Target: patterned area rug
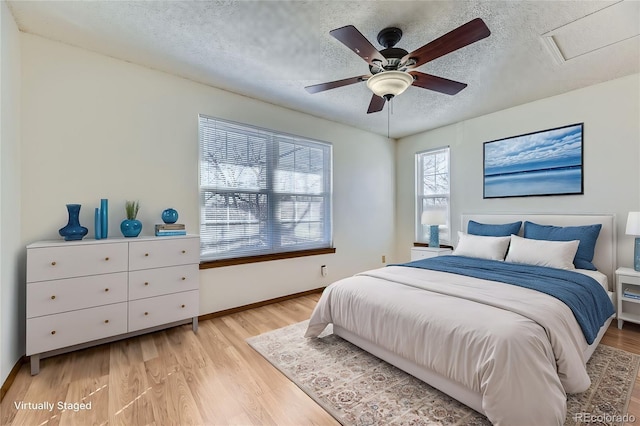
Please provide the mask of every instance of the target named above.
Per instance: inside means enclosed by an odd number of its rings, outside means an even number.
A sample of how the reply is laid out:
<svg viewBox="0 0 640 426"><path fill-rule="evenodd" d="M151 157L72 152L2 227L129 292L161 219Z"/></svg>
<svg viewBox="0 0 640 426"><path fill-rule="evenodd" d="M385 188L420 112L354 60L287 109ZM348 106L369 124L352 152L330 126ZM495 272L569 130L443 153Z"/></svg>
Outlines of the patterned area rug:
<svg viewBox="0 0 640 426"><path fill-rule="evenodd" d="M330 326L319 339L307 339L303 337L308 322L304 321L287 327L247 339L248 343L343 425L491 425L485 417L412 376L380 360L337 336L331 334ZM592 384L585 393L568 396L568 413L565 425L580 425L579 413L588 413L591 421L605 419L595 424L617 424L614 416L625 415L640 362L640 356L600 344L588 364L588 371Z"/></svg>

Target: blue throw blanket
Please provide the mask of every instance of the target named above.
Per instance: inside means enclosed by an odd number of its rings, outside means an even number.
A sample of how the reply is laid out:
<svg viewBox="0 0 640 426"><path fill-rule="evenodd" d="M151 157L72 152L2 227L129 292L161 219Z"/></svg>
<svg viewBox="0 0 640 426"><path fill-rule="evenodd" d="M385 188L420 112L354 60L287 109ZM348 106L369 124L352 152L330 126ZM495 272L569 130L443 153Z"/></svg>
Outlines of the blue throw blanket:
<svg viewBox="0 0 640 426"><path fill-rule="evenodd" d="M595 339L600 328L615 311L612 303L603 287L591 277L575 272L559 269L458 256L440 256L397 265L402 266L434 270L501 282L536 290L555 297L567 305L572 311L583 332L587 341L590 345Z"/></svg>

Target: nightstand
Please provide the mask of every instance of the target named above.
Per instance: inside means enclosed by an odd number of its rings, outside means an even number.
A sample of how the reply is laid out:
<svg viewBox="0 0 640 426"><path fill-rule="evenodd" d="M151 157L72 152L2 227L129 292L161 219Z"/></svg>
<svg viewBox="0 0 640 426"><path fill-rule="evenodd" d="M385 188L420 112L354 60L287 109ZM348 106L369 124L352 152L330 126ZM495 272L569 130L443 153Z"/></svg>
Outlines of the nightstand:
<svg viewBox="0 0 640 426"><path fill-rule="evenodd" d="M451 254L453 250L449 248L427 247L411 247L411 261L434 257Z"/></svg>
<svg viewBox="0 0 640 426"><path fill-rule="evenodd" d="M621 267L616 270L616 288L617 308L618 328L621 329L625 321L633 322L640 324L640 272L633 270L635 269Z"/></svg>

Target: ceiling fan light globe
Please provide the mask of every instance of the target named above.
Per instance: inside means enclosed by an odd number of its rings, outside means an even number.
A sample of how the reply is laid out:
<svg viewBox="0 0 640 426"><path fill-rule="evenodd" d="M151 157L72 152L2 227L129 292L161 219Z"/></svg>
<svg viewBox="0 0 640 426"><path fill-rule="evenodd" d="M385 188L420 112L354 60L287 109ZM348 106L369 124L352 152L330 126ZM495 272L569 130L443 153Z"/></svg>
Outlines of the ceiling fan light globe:
<svg viewBox="0 0 640 426"><path fill-rule="evenodd" d="M408 73L400 71L385 71L374 75L367 80L367 86L372 92L378 96L386 98L390 96L393 97L403 93L413 82L413 77Z"/></svg>

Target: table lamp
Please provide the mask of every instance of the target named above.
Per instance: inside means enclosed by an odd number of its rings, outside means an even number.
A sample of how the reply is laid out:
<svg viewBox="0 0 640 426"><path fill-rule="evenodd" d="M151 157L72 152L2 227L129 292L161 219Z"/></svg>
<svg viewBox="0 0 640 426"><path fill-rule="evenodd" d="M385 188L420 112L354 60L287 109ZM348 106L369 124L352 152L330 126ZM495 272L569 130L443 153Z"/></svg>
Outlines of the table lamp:
<svg viewBox="0 0 640 426"><path fill-rule="evenodd" d="M430 226L430 232L429 247L439 247L439 225L443 225L446 224L446 217L444 209L435 209L423 211L421 218L421 224Z"/></svg>
<svg viewBox="0 0 640 426"><path fill-rule="evenodd" d="M640 212L629 212L626 227L626 234L629 235L636 236L635 240L634 253L634 268L636 271L640 271Z"/></svg>

